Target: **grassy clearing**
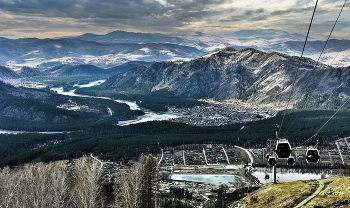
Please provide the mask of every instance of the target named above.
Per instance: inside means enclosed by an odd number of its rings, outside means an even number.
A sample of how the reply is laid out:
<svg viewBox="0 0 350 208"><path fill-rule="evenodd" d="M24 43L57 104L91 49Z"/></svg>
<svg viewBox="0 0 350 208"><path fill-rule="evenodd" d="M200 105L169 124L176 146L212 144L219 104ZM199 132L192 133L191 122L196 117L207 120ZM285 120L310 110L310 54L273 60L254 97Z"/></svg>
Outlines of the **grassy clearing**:
<svg viewBox="0 0 350 208"><path fill-rule="evenodd" d="M250 194L241 200L231 205L230 208L243 207L249 208L252 207L292 207L300 202L312 194L317 188L319 182L315 181L299 181L289 182L274 184L267 184L261 189L257 191Z"/></svg>
<svg viewBox="0 0 350 208"><path fill-rule="evenodd" d="M236 202L230 206L230 208L271 207L282 207L280 208L294 207L316 191L318 187L318 180L313 180L311 181L298 181L273 184L267 184L261 189L250 194L241 200ZM325 185L322 191L302 207L317 207L321 208L336 207L347 207L350 203L350 177L333 177L335 178L322 179Z"/></svg>
<svg viewBox="0 0 350 208"><path fill-rule="evenodd" d="M314 198L304 207L312 207L316 206L321 207L333 207L348 204L350 204L350 177L340 177L338 178L334 178L333 180L329 181L327 186Z"/></svg>

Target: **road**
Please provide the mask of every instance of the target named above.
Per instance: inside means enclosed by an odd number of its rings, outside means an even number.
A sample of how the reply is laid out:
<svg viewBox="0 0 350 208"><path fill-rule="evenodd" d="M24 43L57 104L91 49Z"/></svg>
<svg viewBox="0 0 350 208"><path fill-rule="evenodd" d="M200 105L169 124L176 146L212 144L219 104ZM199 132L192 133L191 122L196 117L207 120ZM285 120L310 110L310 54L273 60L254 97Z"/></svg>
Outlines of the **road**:
<svg viewBox="0 0 350 208"><path fill-rule="evenodd" d="M95 157L94 157L92 153L91 153L90 157L91 157L97 161L101 164L101 167L100 167L102 170L104 163L102 161Z"/></svg>
<svg viewBox="0 0 350 208"><path fill-rule="evenodd" d="M236 146L234 146L243 150L244 150L249 157L250 159L250 163L247 164L251 166L252 166L254 162L253 157L250 152L246 149L242 147Z"/></svg>
<svg viewBox="0 0 350 208"><path fill-rule="evenodd" d="M304 200L296 206L294 207L297 208L301 207L307 203L317 195L319 194L324 187L324 181L322 180L318 180L319 184L319 186L317 190L310 196Z"/></svg>

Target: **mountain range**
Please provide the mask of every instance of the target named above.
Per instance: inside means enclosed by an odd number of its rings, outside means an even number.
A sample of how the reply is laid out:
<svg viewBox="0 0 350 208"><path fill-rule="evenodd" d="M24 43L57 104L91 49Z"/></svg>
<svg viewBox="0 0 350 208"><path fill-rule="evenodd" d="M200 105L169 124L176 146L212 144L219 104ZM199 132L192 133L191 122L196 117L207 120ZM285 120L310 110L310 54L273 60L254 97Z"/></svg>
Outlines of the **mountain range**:
<svg viewBox="0 0 350 208"><path fill-rule="evenodd" d="M0 41L0 64L5 65L11 68L19 68L23 66L38 67L40 68L40 64L44 63L52 66L64 64L91 64L99 67L106 68L117 66L130 61L150 61L174 60L186 58L189 59L197 57L204 54L203 52L195 48L167 43L124 44L105 44L97 42L86 41L77 39L46 39L42 40L32 39L27 42L11 40L9 42L14 43L9 45L6 40Z"/></svg>
<svg viewBox="0 0 350 208"><path fill-rule="evenodd" d="M35 68L27 67L23 67L19 70L15 71L11 69L4 66L0 66L0 80L6 81L10 80L23 79L35 77L48 77L71 76L91 76L95 79L100 78L107 78L113 75L125 72L133 68L138 67L143 65L145 66L149 66L155 62L131 61L133 62L128 62L114 67L105 69L92 65L81 64L77 65L67 65L69 64L60 65L49 68L49 65L44 67L46 67L49 69L40 70Z"/></svg>
<svg viewBox="0 0 350 208"><path fill-rule="evenodd" d="M74 65L81 64L88 64L103 68L108 68L120 65L130 61L146 61L150 62L163 61L188 60L193 59L226 47L232 47L238 50L246 48L254 48L262 51L269 52L273 51L293 55L297 55L301 53L304 39L304 34L291 34L285 31L268 29L266 30L243 30L232 33L221 35L214 35L197 32L192 34L176 35L170 35L155 33L137 33L122 31L115 31L104 35L100 35L89 33L78 36L63 37L50 39L24 38L14 40L0 37L0 64L14 69L18 69L24 66L28 66L34 68L45 68L47 65L51 67L66 64ZM349 40L331 39L321 59L321 63L337 66L346 66L350 65L350 60L347 55L350 51ZM311 34L304 53L306 56L316 60L324 45L326 37L318 35Z"/></svg>

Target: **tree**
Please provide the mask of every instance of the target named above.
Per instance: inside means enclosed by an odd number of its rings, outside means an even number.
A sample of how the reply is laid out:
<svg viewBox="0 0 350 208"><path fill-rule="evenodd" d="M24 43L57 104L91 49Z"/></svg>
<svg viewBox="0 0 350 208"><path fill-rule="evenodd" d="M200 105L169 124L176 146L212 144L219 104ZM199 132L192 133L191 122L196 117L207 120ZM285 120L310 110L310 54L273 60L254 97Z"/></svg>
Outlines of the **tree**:
<svg viewBox="0 0 350 208"><path fill-rule="evenodd" d="M157 183L160 179L160 166L153 156L151 155L146 156L142 155L139 160L139 162L134 164L130 169L123 170L118 173L118 177L116 179L116 190L115 207L131 208L138 207L147 208L151 208L155 207L155 197L158 191L158 185Z"/></svg>
<svg viewBox="0 0 350 208"><path fill-rule="evenodd" d="M244 192L245 183L244 178L244 172L245 172L244 168L239 168L238 171L239 171L237 176L236 174L234 177L234 184L237 190L238 190L239 196L240 197L242 197Z"/></svg>
<svg viewBox="0 0 350 208"><path fill-rule="evenodd" d="M160 179L160 166L153 156L151 154L147 156L142 155L140 158L140 164L142 165L143 169L143 175L142 194L141 207L144 208L150 208L154 207L154 199L158 190L158 185L157 183Z"/></svg>
<svg viewBox="0 0 350 208"><path fill-rule="evenodd" d="M143 182L143 168L141 164L135 162L134 166L127 170L122 170L118 173L118 177L116 179L117 192L115 200L116 207L130 208L139 207L141 203L141 189Z"/></svg>
<svg viewBox="0 0 350 208"><path fill-rule="evenodd" d="M105 199L101 198L102 193L101 192L103 184L102 183L102 177L103 171L100 166L100 163L95 160L90 160L92 159L86 157L82 157L75 162L72 169L70 173L70 186L72 187L71 194L72 201L75 207L79 207L88 208L99 207L99 205L103 204Z"/></svg>
<svg viewBox="0 0 350 208"><path fill-rule="evenodd" d="M218 190L218 195L219 207L221 208L225 207L225 205L224 201L226 197L226 193L228 189L228 186L224 184L221 184Z"/></svg>

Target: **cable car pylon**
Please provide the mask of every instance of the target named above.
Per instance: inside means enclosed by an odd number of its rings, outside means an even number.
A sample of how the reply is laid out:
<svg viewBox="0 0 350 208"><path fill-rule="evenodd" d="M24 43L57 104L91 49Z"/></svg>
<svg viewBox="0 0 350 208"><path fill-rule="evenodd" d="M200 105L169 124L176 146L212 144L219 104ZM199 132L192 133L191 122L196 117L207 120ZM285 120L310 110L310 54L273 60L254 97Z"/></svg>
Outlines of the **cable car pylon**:
<svg viewBox="0 0 350 208"><path fill-rule="evenodd" d="M276 176L276 168L277 160L280 159L286 159L287 166L288 165L294 165L296 161L294 157L292 155L292 149L290 144L288 140L284 138L282 139L278 137L278 135L280 127L279 125L276 125L276 139L274 140L268 140L267 149L267 153L265 159L267 160L267 164L268 166L272 166L273 170L273 183L275 184L277 183Z"/></svg>

